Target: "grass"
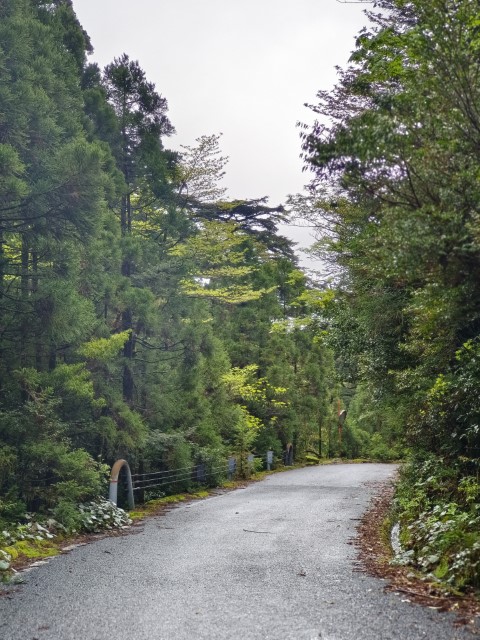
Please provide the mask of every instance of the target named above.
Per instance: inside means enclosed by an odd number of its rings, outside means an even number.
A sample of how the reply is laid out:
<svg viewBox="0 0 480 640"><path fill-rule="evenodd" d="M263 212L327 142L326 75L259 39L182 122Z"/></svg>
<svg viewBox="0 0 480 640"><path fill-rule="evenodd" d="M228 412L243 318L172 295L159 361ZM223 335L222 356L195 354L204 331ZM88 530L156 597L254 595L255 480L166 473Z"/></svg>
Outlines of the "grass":
<svg viewBox="0 0 480 640"><path fill-rule="evenodd" d="M27 561L37 560L55 556L61 552L57 541L43 540L36 541L26 540L18 541L7 547L3 548L3 550L10 554L15 565L23 564Z"/></svg>

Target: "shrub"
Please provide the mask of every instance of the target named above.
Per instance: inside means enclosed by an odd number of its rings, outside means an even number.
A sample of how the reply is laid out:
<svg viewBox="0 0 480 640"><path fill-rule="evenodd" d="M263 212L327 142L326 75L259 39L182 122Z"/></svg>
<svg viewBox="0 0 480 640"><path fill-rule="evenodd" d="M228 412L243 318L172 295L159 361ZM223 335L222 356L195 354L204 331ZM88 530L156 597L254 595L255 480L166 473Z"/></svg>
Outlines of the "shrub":
<svg viewBox="0 0 480 640"><path fill-rule="evenodd" d="M478 501L480 485L476 476L462 476L461 461L448 462L444 459L431 456L423 460L410 461L403 471L394 504L394 517L400 522L400 539L403 549L395 561L401 564L408 564L456 589L480 588L480 505Z"/></svg>
<svg viewBox="0 0 480 640"><path fill-rule="evenodd" d="M79 516L80 527L82 531L97 533L107 530L111 530L117 528L123 528L129 526L132 522L127 513L122 509L118 507L108 500L97 498L96 500L86 504L79 505Z"/></svg>

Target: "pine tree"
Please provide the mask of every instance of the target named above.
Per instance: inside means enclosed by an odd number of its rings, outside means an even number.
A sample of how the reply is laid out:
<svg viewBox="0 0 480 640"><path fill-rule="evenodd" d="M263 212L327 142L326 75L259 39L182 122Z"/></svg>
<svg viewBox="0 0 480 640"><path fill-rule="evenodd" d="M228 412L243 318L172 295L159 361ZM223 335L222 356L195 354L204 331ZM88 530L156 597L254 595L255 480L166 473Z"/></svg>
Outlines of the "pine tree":
<svg viewBox="0 0 480 640"><path fill-rule="evenodd" d="M134 273L135 265L130 238L132 230L132 196L137 193L140 197L145 184L149 192L158 197L168 192L169 164L166 154L163 149L161 138L172 134L174 130L166 114L167 110L167 101L155 91L154 85L146 80L145 74L136 61L131 61L125 54L105 68L103 80L108 100L113 107L118 120L120 137L117 158L118 165L124 176L125 187L120 206L120 223L122 235L124 239L124 254L121 273L129 281ZM122 313L121 331L130 331L130 337L124 346L123 395L125 401L131 405L134 400L134 381L132 367L135 351L135 337L134 312L128 301Z"/></svg>
<svg viewBox="0 0 480 640"><path fill-rule="evenodd" d="M83 103L76 63L72 55L59 45L60 36L53 7L49 12L25 0L12 0L5 5L0 35L3 59L0 88L5 107L2 114L3 143L1 236L2 240L3 325L2 342L4 375L19 365L45 367L54 365L58 350L75 339L71 322L72 314L82 318L86 312L84 330L91 321L89 306L77 295L64 298L60 282L65 279L65 288L72 292L74 277L70 264L74 264L81 245L95 234L107 179L103 171L105 153L97 144L87 142L83 130Z"/></svg>

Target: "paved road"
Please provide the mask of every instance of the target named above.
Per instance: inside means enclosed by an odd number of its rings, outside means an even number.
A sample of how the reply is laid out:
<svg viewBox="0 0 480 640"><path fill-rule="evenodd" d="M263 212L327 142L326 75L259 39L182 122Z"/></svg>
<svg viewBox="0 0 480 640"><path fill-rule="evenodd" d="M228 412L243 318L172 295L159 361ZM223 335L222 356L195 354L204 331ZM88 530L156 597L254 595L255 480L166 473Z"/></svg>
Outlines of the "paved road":
<svg viewBox="0 0 480 640"><path fill-rule="evenodd" d="M375 489L365 483L391 477L394 466L369 464L314 467L275 475L243 489L184 505L146 523L131 535L100 540L61 556L26 574L26 582L12 598L0 597L0 640L207 640L364 640L415 639L444 640L473 638L466 630L454 628L451 616L405 602L397 595L384 593L382 581L354 571L356 550L348 542Z"/></svg>

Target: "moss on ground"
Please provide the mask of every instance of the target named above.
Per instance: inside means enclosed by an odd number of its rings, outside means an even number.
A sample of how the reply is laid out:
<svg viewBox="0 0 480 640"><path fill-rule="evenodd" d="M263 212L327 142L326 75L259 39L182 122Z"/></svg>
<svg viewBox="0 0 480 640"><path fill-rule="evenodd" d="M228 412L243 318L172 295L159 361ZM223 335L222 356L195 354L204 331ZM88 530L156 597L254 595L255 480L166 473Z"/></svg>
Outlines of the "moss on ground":
<svg viewBox="0 0 480 640"><path fill-rule="evenodd" d="M12 546L3 549L12 556L12 560L36 560L57 555L60 551L58 547L58 542L56 543L49 540L24 540L15 542Z"/></svg>

